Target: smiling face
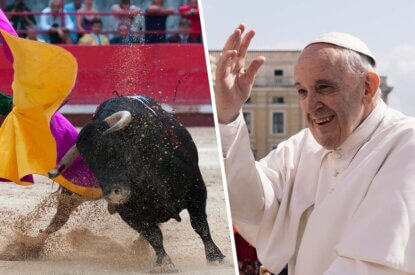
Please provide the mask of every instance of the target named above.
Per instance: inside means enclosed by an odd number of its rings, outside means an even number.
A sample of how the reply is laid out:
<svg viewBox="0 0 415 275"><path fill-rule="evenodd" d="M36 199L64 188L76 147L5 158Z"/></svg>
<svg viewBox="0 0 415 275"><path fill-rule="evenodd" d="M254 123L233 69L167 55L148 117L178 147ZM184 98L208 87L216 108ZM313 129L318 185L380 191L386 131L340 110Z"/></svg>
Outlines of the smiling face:
<svg viewBox="0 0 415 275"><path fill-rule="evenodd" d="M335 46L323 43L317 43L306 47L301 54L295 68L294 76L301 106L304 116L313 135L319 144L328 149L333 149L338 147L350 136L353 131L364 119L370 112L373 107L374 95L368 99L366 95L371 87L368 83L368 77L366 73L359 73L352 70L347 65L346 57L339 52L343 50Z"/></svg>

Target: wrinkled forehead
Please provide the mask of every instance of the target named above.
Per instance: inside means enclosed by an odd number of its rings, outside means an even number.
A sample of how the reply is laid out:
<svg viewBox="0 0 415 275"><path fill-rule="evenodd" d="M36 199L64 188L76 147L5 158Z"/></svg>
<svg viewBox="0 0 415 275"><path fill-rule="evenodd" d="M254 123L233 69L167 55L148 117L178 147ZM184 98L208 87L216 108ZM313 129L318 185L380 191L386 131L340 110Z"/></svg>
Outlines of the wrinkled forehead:
<svg viewBox="0 0 415 275"><path fill-rule="evenodd" d="M313 85L320 82L345 83L353 82L357 81L358 75L348 68L349 67L346 55L342 54L342 48L337 46L325 43L316 43L308 46L302 51L296 63L294 70L294 80L296 84L302 86Z"/></svg>
<svg viewBox="0 0 415 275"><path fill-rule="evenodd" d="M340 69L344 66L345 62L344 57L340 54L339 47L331 44L325 43L314 43L316 44L311 44L304 48L299 57L295 65L295 69L294 73L296 74L300 69L304 69L305 66L309 69L312 68L331 69L337 68Z"/></svg>

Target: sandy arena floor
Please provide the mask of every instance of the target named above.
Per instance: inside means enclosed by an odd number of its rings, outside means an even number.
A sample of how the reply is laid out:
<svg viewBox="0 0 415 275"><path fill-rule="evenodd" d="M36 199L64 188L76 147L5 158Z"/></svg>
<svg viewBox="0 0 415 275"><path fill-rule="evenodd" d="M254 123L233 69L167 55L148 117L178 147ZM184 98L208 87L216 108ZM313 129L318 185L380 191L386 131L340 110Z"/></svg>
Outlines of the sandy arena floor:
<svg viewBox="0 0 415 275"><path fill-rule="evenodd" d="M25 249L18 245L30 243L30 236L35 236L39 229L44 229L55 212L56 202L53 192L59 187L46 178L36 177L37 183L28 187L22 187L12 183L0 183L0 258L4 259L5 255L12 253L20 253L20 257L27 258L22 261L0 260L0 274L147 274L154 260L154 252L139 238L139 234L126 225L117 214L111 216L107 210L107 203L102 200L84 203L71 217L68 223L59 231L50 237L41 251L40 259L30 259L32 251ZM225 264L215 266L207 265L202 241L191 227L187 211L181 212L182 222L171 220L161 226L164 237L165 248L181 274L234 274L231 245L222 183L214 128L191 128L190 131L199 149L200 166L208 189L207 213L211 231L215 242L227 257Z"/></svg>

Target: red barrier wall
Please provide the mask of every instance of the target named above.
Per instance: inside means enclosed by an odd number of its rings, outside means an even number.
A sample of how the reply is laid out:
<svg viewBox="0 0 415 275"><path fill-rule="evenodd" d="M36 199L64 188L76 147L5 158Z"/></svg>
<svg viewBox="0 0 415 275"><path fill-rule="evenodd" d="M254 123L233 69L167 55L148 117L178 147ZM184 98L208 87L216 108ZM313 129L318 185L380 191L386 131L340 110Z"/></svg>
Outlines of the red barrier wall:
<svg viewBox="0 0 415 275"><path fill-rule="evenodd" d="M75 56L78 62L78 74L76 83L68 103L73 104L98 104L104 100L113 96L113 91L117 91L122 95L145 94L154 98L160 103L195 104L211 104L203 46L199 44L192 45L174 44L159 44L157 45L131 45L89 46L67 45L63 46ZM12 66L6 60L2 51L0 51L0 91L11 94L11 84L13 73ZM176 89L177 94L174 102Z"/></svg>

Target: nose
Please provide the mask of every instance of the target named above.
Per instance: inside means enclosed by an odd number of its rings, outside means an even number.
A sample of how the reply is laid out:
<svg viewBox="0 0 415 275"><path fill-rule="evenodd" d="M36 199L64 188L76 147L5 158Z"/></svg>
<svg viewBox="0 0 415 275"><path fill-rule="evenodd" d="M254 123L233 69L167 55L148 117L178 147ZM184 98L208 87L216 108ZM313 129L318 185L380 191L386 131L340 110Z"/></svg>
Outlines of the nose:
<svg viewBox="0 0 415 275"><path fill-rule="evenodd" d="M323 103L320 101L320 97L318 93L314 92L309 92L309 93L307 96L304 100L304 112L307 113L313 113L322 107L323 107Z"/></svg>
<svg viewBox="0 0 415 275"><path fill-rule="evenodd" d="M106 194L105 198L112 204L122 204L128 201L129 198L131 194L131 189L125 186L117 185L113 187L112 188L107 196Z"/></svg>

